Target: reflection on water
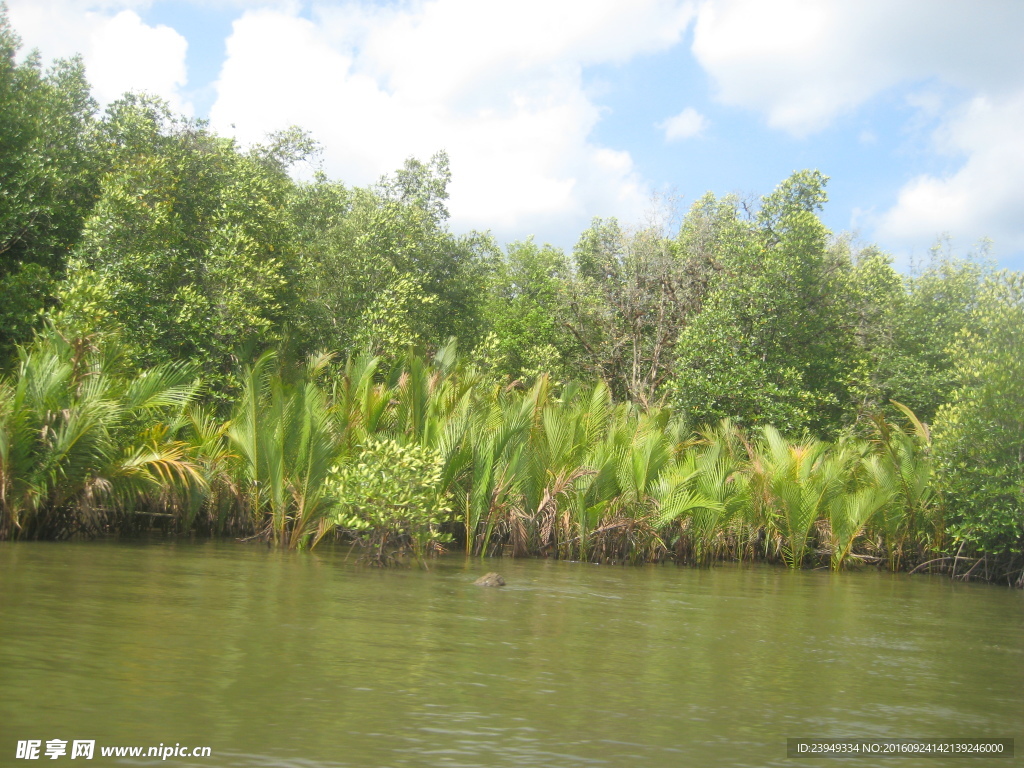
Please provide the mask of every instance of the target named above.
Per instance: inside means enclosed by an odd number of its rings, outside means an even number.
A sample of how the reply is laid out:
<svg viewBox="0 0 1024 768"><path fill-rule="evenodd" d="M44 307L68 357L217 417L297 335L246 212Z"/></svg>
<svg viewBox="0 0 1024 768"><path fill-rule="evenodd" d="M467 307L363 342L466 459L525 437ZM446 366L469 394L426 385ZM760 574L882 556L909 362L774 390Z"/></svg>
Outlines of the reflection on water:
<svg viewBox="0 0 1024 768"><path fill-rule="evenodd" d="M168 759L166 765L279 766L586 766L787 765L786 737L1016 737L1024 751L1024 594L1003 588L876 573L789 572L769 567L722 567L704 571L666 566L632 568L543 561L438 561L428 571L355 568L342 548L298 555L233 543L84 543L0 545L0 765L12 764L17 739L95 739L98 745L210 745L213 760ZM509 585L499 590L475 587L471 581L487 570L501 570ZM900 759L899 767L940 765L934 760ZM970 766L1016 764L1019 760L972 760ZM831 765L832 761L800 760L798 766Z"/></svg>

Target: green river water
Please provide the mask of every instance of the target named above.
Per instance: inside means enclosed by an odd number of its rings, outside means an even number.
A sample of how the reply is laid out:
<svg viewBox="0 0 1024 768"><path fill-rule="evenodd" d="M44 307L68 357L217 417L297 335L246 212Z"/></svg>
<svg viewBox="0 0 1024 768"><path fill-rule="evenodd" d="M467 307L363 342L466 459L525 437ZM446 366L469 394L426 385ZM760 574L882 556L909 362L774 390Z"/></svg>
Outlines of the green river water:
<svg viewBox="0 0 1024 768"><path fill-rule="evenodd" d="M341 548L294 554L239 543L95 542L0 545L0 765L362 766L836 766L836 760L786 758L787 737L930 738L1016 738L1017 757L1010 759L854 758L838 766L1024 765L1024 594L1007 588L881 573L792 572L767 566L725 566L702 570L670 566L622 567L535 560L466 561L455 556L432 563L429 570L358 568ZM15 758L18 740L95 740L95 759L31 762ZM101 758L99 746L160 744L209 745L211 758ZM472 580L488 570L500 570L509 584L501 589L475 587Z"/></svg>

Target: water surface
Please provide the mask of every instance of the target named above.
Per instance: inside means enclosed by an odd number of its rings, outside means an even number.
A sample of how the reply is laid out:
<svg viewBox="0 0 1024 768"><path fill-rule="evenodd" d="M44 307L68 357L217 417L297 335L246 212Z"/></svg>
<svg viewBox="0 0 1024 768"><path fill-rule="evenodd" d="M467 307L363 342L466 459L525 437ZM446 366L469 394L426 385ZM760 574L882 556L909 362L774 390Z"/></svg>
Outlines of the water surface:
<svg viewBox="0 0 1024 768"><path fill-rule="evenodd" d="M0 545L0 765L31 763L13 760L17 739L94 739L98 745L210 745L212 759L169 759L164 765L303 766L836 766L835 761L786 759L787 737L1013 737L1024 752L1024 594L1006 588L880 573L791 572L766 566L726 566L703 571L672 566L620 567L534 560L470 562L455 557L434 563L429 570L360 568L340 548L295 554L242 543L87 543ZM1018 766L1015 760L855 759L837 765ZM509 584L500 590L474 587L473 579L488 570L500 570ZM89 765L143 765L154 761L99 759Z"/></svg>

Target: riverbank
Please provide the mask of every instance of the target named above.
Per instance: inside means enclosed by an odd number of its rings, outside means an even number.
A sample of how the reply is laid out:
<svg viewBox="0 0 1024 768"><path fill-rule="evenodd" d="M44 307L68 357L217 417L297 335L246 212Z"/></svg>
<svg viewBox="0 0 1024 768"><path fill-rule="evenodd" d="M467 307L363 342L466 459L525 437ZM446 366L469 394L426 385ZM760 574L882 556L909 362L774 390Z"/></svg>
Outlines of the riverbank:
<svg viewBox="0 0 1024 768"><path fill-rule="evenodd" d="M226 418L203 405L191 368L172 364L129 376L99 350L81 350L53 335L27 353L18 379L3 383L0 432L4 449L0 480L0 539L60 539L149 530L263 540L289 549L311 549L332 538L354 541L366 560L383 566L403 557L425 558L444 550L600 562L682 562L704 565L723 560L782 562L793 568L874 564L893 571L923 568L1024 584L1024 563L1012 546L989 552L944 496L929 429L902 405L904 426L877 417L863 435L851 432L834 441L787 437L772 427L748 431L729 421L695 430L669 410L615 402L605 383L557 385L543 374L531 388L504 388L446 348L430 360L411 354L386 368L381 358L362 355L340 362L324 354L297 372L268 352L246 371Z"/></svg>

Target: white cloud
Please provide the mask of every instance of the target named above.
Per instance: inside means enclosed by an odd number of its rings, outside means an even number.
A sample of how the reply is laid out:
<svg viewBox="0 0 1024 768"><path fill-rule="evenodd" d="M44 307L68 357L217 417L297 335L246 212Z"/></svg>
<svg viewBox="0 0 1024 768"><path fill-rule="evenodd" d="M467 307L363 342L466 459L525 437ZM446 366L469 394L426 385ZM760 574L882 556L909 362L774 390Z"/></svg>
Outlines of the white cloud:
<svg viewBox="0 0 1024 768"><path fill-rule="evenodd" d="M28 48L39 48L46 59L82 54L93 95L104 105L130 90L145 91L166 99L178 112L191 113L191 107L181 95L187 79L185 61L187 42L178 32L164 25L151 26L143 22L135 9L144 7L149 3L132 0L113 2L86 2L82 0L8 0L12 24Z"/></svg>
<svg viewBox="0 0 1024 768"><path fill-rule="evenodd" d="M692 107L687 107L682 112L655 125L659 129L663 130L667 141L682 140L699 136L709 127L709 120Z"/></svg>
<svg viewBox="0 0 1024 768"><path fill-rule="evenodd" d="M764 112L770 125L802 136L827 126L836 116L861 104L879 92L898 84L936 77L957 88L992 91L1016 90L1024 79L1024 57L1020 52L1020 31L1024 26L1024 4L1016 0L988 0L983 7L957 0L833 0L774 0L707 0L699 7L692 51L713 80L721 102Z"/></svg>
<svg viewBox="0 0 1024 768"><path fill-rule="evenodd" d="M326 170L349 183L365 184L398 167L408 155L426 158L441 148L450 154L453 176L450 206L455 228L492 228L501 237L520 237L530 233L563 244L567 231L578 232L594 212L634 219L645 207L648 195L628 153L600 146L590 136L602 113L583 88L582 69L587 64L624 61L638 54L660 51L678 42L693 14L689 4L675 0L647 0L626 5L616 0L528 0L481 3L474 0L434 0L388 7L355 4L314 6L315 23L288 11L247 11L234 25L211 114L213 125L246 141L258 140L265 132L296 123L310 130L325 146Z"/></svg>
<svg viewBox="0 0 1024 768"><path fill-rule="evenodd" d="M89 37L89 48L85 58L88 76L93 86L94 96L102 103L113 101L126 91L135 90L156 94L166 99L176 111L191 112L191 108L181 99L181 90L187 82L185 58L188 43L178 32L164 25L153 27L145 24L134 11L125 10L97 25Z"/></svg>
<svg viewBox="0 0 1024 768"><path fill-rule="evenodd" d="M1021 200L1024 196L1024 141L1021 137L1021 127L1024 123L1024 91L1010 97L998 98L978 96L960 109L939 131L936 137L938 151L954 156L966 156L966 161L957 171L945 176L922 175L908 182L900 192L896 205L881 217L877 231L883 237L906 243L927 241L944 232L951 232L960 240L974 240L990 236L1000 251L1024 250L1024 227L1021 220Z"/></svg>
<svg viewBox="0 0 1024 768"><path fill-rule="evenodd" d="M499 87L568 63L575 66L605 62L624 62L638 53L655 52L677 43L693 15L691 4L674 0L640 0L627 5L618 0L506 0L482 3L478 0L434 0L418 4L413 11L367 11L363 6L321 6L318 13L329 30L344 33L356 15L372 24L362 42L361 63L383 76L391 90L418 91L432 98L470 96L477 90Z"/></svg>
<svg viewBox="0 0 1024 768"><path fill-rule="evenodd" d="M876 236L906 245L930 242L938 233L951 232L959 241L990 235L999 251L1024 248L1024 224L1018 215L1024 194L1024 146L1019 129L1024 122L1024 52L1019 41L1024 26L1024 4L1018 0L989 0L981 6L956 0L775 0L706 0L699 7L692 52L711 77L720 102L761 112L769 125L801 137L820 130L885 91L898 87L912 91L906 103L917 112L904 127L917 134L923 125L940 125L931 136L932 149L963 165L947 176L922 175L908 181L899 193L895 207L875 217Z"/></svg>

